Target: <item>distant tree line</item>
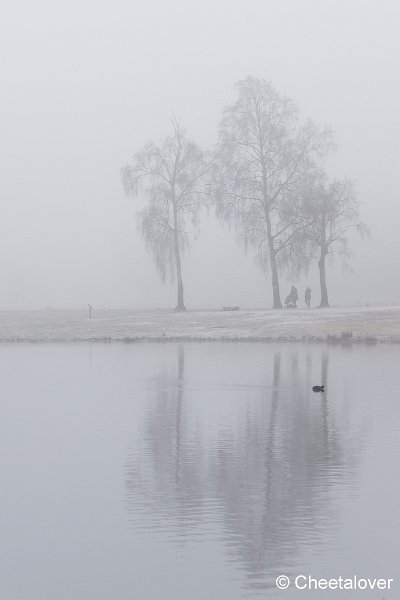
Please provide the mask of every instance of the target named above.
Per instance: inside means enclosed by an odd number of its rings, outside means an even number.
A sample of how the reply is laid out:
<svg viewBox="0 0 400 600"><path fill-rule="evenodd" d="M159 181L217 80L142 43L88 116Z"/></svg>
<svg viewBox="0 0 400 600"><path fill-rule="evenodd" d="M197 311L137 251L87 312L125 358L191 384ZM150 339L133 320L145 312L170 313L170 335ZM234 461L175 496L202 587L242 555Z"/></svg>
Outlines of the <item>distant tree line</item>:
<svg viewBox="0 0 400 600"><path fill-rule="evenodd" d="M196 235L199 231L200 213L206 207L213 206L218 219L232 227L240 244L254 249L256 263L265 273L271 273L273 308L281 309L280 275L285 272L297 277L302 272L307 272L313 262L318 261L321 293L320 308L329 306L325 259L331 254L339 254L344 258L349 256L349 232L352 228L362 235L368 235L368 229L360 219L359 204L352 182L346 179L329 181L323 161L334 148L332 133L327 129L321 129L309 120L301 123L295 102L277 92L270 82L249 76L236 84L236 101L223 110L217 145L212 152L204 152L187 136L179 121L172 117L172 132L158 144L150 142L133 157L133 161L122 169L122 179L126 193L133 198L140 194L148 200L145 208L138 213L138 226L148 251L152 254L163 282L168 278L177 284L177 311L185 311L182 260L190 245L189 226Z"/></svg>

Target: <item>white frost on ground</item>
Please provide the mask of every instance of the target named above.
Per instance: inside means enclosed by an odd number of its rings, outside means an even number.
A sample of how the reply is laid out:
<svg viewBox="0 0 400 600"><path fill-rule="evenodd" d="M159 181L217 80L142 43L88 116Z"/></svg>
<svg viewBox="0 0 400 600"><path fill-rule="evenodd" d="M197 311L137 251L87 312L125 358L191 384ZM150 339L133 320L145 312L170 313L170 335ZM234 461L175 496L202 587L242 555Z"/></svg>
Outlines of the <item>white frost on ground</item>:
<svg viewBox="0 0 400 600"><path fill-rule="evenodd" d="M113 310L95 310L90 321L87 311L59 310L27 311L0 311L0 342L38 341L106 341L205 340L270 341L274 340L345 341L365 341L400 342L400 306L384 307L312 309L264 310L241 310L237 312L209 311L189 311L185 313L176 313L164 311Z"/></svg>

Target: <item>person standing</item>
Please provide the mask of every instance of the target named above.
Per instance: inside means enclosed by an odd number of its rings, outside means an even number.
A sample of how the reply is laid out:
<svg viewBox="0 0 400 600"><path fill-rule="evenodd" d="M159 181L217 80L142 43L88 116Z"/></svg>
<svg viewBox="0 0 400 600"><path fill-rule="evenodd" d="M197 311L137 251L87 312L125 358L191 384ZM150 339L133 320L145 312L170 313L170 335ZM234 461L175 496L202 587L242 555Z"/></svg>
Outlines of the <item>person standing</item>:
<svg viewBox="0 0 400 600"><path fill-rule="evenodd" d="M305 302L308 308L309 309L310 309L311 297L311 293L312 291L310 287L308 285L307 288L305 290Z"/></svg>
<svg viewBox="0 0 400 600"><path fill-rule="evenodd" d="M292 285L290 294L293 307L297 309L298 293L297 288L293 285Z"/></svg>

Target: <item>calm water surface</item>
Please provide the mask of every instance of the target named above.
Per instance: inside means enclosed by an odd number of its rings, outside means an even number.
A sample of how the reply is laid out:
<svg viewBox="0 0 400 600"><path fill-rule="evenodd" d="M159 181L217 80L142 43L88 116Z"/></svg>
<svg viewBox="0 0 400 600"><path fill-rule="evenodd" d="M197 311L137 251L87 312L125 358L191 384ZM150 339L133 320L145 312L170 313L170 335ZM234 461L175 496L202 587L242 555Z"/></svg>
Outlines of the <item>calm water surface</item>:
<svg viewBox="0 0 400 600"><path fill-rule="evenodd" d="M322 597L387 599L400 597L399 458L400 443L399 346L326 347L321 345L223 344L170 344L94 345L3 345L0 349L1 392L0 453L2 491L0 501L0 597L9 600L183 600ZM395 579L392 592L323 592L277 591L273 583L278 575L294 576L305 573L317 577L378 577ZM327 392L315 395L310 387L325 382Z"/></svg>

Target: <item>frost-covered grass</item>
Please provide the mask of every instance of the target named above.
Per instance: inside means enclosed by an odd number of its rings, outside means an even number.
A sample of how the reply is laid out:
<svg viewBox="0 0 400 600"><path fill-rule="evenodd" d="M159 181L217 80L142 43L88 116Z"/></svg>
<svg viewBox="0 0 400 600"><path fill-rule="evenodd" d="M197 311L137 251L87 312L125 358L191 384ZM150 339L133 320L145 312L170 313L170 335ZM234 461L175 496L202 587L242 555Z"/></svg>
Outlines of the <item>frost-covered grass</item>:
<svg viewBox="0 0 400 600"><path fill-rule="evenodd" d="M34 342L57 341L121 341L125 342L182 340L203 341L221 340L232 341L301 341L325 341L329 343L386 342L400 342L400 306L382 307L349 308L269 310L241 310L236 312L212 311L189 311L184 314L158 310L149 311L127 310L95 310L90 321L87 311L59 310L27 311L0 311L0 342L12 342L25 341Z"/></svg>

